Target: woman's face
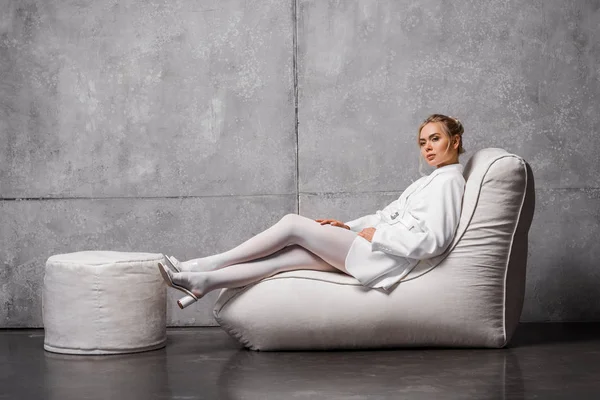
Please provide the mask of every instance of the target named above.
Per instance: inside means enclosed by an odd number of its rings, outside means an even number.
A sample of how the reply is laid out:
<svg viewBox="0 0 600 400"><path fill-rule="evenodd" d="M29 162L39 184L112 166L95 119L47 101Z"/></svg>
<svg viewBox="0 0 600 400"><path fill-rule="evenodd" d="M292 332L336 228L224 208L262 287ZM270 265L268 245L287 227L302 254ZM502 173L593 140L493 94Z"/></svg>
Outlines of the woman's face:
<svg viewBox="0 0 600 400"><path fill-rule="evenodd" d="M422 128L419 138L419 142L421 154L430 166L440 167L458 162L458 141L455 141L454 145L448 146L449 142L449 138L444 134L440 123L436 122L430 122Z"/></svg>

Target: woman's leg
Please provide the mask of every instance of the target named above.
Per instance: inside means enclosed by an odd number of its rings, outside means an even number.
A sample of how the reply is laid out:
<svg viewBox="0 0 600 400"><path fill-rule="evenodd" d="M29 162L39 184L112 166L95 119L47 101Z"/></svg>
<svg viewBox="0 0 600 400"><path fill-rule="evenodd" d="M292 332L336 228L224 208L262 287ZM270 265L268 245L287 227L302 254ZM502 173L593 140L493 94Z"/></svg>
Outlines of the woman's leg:
<svg viewBox="0 0 600 400"><path fill-rule="evenodd" d="M213 290L223 288L241 287L282 272L300 269L317 270L331 272L340 272L341 269L334 267L313 253L298 245L293 245L282 249L264 258L246 263L238 264L211 271L199 272L192 272L170 273L173 282L188 289L198 296L203 296Z"/></svg>
<svg viewBox="0 0 600 400"><path fill-rule="evenodd" d="M356 236L356 233L345 229L328 225L322 225L312 219L295 214L287 214L274 225L232 249L224 252L206 257L190 260L180 264L182 271L197 272L215 270L265 257L293 244L297 244L305 248L335 267L345 272L344 267L345 256L350 245Z"/></svg>

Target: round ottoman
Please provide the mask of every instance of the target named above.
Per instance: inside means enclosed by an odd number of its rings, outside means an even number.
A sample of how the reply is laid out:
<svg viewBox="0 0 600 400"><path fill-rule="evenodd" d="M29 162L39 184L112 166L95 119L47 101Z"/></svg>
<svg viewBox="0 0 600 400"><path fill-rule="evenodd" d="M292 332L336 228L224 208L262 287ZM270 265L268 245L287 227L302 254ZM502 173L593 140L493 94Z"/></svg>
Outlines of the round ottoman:
<svg viewBox="0 0 600 400"><path fill-rule="evenodd" d="M164 259L162 254L106 251L83 251L74 253L54 255L47 260L45 271L42 304L43 321L45 332L44 349L51 352L71 354L116 354L146 351L164 347L166 343L166 287L156 264Z"/></svg>

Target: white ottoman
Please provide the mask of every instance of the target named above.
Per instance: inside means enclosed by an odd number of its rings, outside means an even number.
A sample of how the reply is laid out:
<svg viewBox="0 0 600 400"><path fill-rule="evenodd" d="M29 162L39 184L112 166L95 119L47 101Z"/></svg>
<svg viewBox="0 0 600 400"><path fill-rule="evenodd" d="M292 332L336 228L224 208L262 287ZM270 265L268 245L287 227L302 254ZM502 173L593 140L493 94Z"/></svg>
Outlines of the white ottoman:
<svg viewBox="0 0 600 400"><path fill-rule="evenodd" d="M54 255L47 259L42 300L43 321L45 332L44 349L51 352L71 354L117 354L147 351L164 347L166 343L166 287L156 265L164 259L162 254L103 251L84 251L74 253Z"/></svg>

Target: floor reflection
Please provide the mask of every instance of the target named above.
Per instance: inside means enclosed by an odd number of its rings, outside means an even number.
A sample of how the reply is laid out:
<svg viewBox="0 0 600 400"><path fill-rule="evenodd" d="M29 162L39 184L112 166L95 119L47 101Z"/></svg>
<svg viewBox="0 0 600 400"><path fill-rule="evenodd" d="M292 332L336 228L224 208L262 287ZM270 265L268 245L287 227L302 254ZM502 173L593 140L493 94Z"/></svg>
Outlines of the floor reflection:
<svg viewBox="0 0 600 400"><path fill-rule="evenodd" d="M166 364L165 350L161 349L147 352L117 355L92 356L59 354L44 351L44 357L45 371L42 373L45 399L56 400L93 398L94 399L122 399L126 393L135 394L135 398L146 399L161 397L171 397Z"/></svg>
<svg viewBox="0 0 600 400"><path fill-rule="evenodd" d="M233 399L332 398L402 398L521 399L524 395L523 378L517 355L509 349L493 350L410 350L355 352L290 352L276 353L241 351L234 354L221 371L218 383L220 398Z"/></svg>

